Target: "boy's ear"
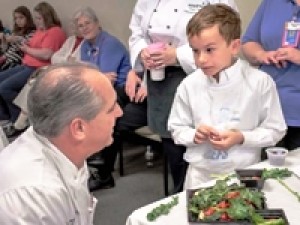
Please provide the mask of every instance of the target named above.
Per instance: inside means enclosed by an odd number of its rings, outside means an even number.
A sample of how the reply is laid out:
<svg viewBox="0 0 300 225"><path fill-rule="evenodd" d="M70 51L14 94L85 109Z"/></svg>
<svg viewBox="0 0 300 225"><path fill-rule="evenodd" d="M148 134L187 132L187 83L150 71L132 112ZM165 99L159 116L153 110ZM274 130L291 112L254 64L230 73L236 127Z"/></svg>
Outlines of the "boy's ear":
<svg viewBox="0 0 300 225"><path fill-rule="evenodd" d="M234 39L231 43L232 53L235 55L233 56L237 56L239 53L241 45L241 40L239 39Z"/></svg>

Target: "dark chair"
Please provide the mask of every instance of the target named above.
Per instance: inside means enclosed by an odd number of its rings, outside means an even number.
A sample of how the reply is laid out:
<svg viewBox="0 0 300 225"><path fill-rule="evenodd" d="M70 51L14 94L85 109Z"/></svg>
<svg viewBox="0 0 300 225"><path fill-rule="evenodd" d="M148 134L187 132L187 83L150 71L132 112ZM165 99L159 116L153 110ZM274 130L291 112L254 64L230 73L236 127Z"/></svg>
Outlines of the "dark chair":
<svg viewBox="0 0 300 225"><path fill-rule="evenodd" d="M162 148L161 141L159 135L155 134L146 126L141 128L140 128L131 133L127 132L124 134L122 134L123 138L128 138L128 135L130 135L132 140L133 139L134 139L136 143L151 147L151 148L160 151L158 152L162 152ZM163 168L163 172L164 192L165 196L169 196L168 185L168 163L165 154L163 154L163 164L164 164ZM124 176L124 161L123 148L121 148L119 152L119 170L120 176Z"/></svg>

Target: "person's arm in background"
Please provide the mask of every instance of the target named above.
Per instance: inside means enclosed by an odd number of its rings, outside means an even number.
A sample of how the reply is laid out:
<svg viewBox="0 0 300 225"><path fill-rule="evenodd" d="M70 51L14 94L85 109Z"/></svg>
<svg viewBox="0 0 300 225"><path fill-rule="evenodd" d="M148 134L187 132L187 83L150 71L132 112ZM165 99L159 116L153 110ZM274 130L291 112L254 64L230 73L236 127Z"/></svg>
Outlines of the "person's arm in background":
<svg viewBox="0 0 300 225"><path fill-rule="evenodd" d="M273 63L276 64L278 63L278 60L276 60L276 51L266 51L263 47L261 43L262 43L261 36L261 29L263 18L267 5L267 1L264 0L258 8L255 13L251 21L248 26L246 31L242 39L242 52L243 54L250 63L254 65L269 64Z"/></svg>
<svg viewBox="0 0 300 225"><path fill-rule="evenodd" d="M72 51L74 44L75 46L75 41L76 37L74 36L70 36L64 43L62 47L52 55L51 59L51 63L53 64L58 63L67 62L70 55Z"/></svg>
<svg viewBox="0 0 300 225"><path fill-rule="evenodd" d="M4 54L0 57L4 59L4 61L8 61L10 65L16 64L14 65L16 65L21 63L23 56L24 55L19 46L20 46L21 43L26 43L33 35L35 31L36 30L33 30L23 36L17 36L11 35L11 37L14 37L13 41L9 42L11 43L8 47L4 53Z"/></svg>
<svg viewBox="0 0 300 225"><path fill-rule="evenodd" d="M144 100L147 96L147 90L142 80L143 73L142 75L141 73L141 78L134 70L130 70L127 76L126 82L125 85L125 91L129 98L131 102L136 102L134 103L143 102Z"/></svg>
<svg viewBox="0 0 300 225"><path fill-rule="evenodd" d="M142 26L142 20L145 15L147 8L147 1L149 0L138 0L134 8L134 9L129 26L130 29L132 33L130 37L129 38L130 60L133 68L137 71L144 71L144 67L140 58L140 54L142 50L148 46L146 39L146 35L145 31Z"/></svg>
<svg viewBox="0 0 300 225"><path fill-rule="evenodd" d="M36 48L30 47L26 44L22 44L20 47L20 48L23 52L41 60L49 60L53 54L55 52L51 49L47 48Z"/></svg>
<svg viewBox="0 0 300 225"><path fill-rule="evenodd" d="M42 43L40 48L30 47L29 45L25 44L24 44L20 47L23 52L41 60L49 60L53 54L55 52L61 47L64 42L66 38L64 31L59 27L53 27L48 29L48 34L44 40L42 40Z"/></svg>
<svg viewBox="0 0 300 225"><path fill-rule="evenodd" d="M35 30L32 30L27 33L23 35L15 35L14 33L10 34L7 34L5 37L7 43L20 43L24 42L24 43L30 39L33 35L35 32Z"/></svg>
<svg viewBox="0 0 300 225"><path fill-rule="evenodd" d="M125 84L127 75L131 68L129 53L123 44L115 37L110 35L104 31L101 31L104 33L101 35L106 35L100 50L101 54L99 54L100 58L99 64L98 66L101 71L105 74L107 74L108 78L113 82L115 86L124 86Z"/></svg>

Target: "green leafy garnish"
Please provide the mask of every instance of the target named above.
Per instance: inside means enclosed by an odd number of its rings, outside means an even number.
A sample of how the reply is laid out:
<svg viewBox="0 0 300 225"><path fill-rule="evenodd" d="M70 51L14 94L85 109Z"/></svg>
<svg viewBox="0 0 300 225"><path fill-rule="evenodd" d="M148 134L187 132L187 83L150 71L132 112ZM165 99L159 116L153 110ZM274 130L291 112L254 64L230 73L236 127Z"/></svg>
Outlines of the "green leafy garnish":
<svg viewBox="0 0 300 225"><path fill-rule="evenodd" d="M282 179L285 178L289 177L292 175L292 171L291 171L286 168L284 169L275 168L271 169L268 169L270 170L264 169L263 172L263 178L266 179L274 179L276 180L283 186L291 193L295 196L300 203L300 194L297 192L292 190Z"/></svg>
<svg viewBox="0 0 300 225"><path fill-rule="evenodd" d="M263 169L262 178L265 179L272 179L283 178L290 177L292 174L292 172L286 168L282 169L278 168L274 168L270 169Z"/></svg>
<svg viewBox="0 0 300 225"><path fill-rule="evenodd" d="M297 192L292 190L283 180L278 178L277 181L283 186L292 194L296 197L299 202L300 202L300 194Z"/></svg>
<svg viewBox="0 0 300 225"><path fill-rule="evenodd" d="M178 196L174 196L176 197L172 197L172 201L169 201L171 202L165 204L161 204L153 209L147 215L147 220L150 221L155 221L159 216L163 215L167 215L174 206L178 204Z"/></svg>

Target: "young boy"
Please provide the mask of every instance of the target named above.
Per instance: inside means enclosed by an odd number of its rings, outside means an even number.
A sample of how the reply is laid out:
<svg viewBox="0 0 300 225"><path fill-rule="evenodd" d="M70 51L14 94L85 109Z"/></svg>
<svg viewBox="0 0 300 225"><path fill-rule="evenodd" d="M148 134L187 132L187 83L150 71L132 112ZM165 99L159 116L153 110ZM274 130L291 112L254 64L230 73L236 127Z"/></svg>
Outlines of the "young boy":
<svg viewBox="0 0 300 225"><path fill-rule="evenodd" d="M251 67L248 63L237 58L240 47L241 23L239 15L231 8L223 4L212 4L204 7L196 14L192 18L187 26L187 34L190 46L193 50L195 62L199 69L183 80L177 90L168 123L168 127L176 144L186 145L187 149L184 158L190 164L186 175L185 188L194 188L205 182L212 179L214 174L225 174L233 171L237 168L243 168L260 161L261 147L274 146L285 134L286 127L282 113L276 88L271 77L258 69Z"/></svg>

